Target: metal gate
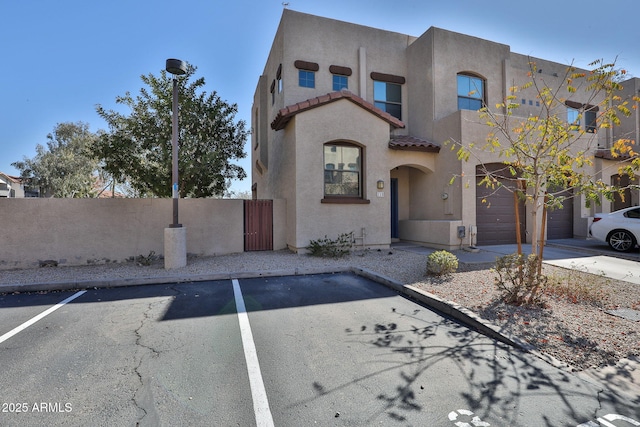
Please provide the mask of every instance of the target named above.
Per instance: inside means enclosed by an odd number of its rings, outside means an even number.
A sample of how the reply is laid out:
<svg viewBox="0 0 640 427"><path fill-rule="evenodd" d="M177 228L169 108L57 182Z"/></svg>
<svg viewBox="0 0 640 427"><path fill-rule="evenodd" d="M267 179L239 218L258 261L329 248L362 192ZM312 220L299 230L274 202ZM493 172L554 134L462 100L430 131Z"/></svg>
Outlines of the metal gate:
<svg viewBox="0 0 640 427"><path fill-rule="evenodd" d="M256 251L273 250L273 204L272 200L244 200L244 251Z"/></svg>

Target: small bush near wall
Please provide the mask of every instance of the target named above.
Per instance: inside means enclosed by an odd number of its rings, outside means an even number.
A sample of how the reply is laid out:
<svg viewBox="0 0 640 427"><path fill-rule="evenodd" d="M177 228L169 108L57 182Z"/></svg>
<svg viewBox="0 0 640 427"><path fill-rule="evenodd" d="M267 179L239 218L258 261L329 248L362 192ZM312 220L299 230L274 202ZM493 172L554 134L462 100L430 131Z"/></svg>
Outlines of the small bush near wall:
<svg viewBox="0 0 640 427"><path fill-rule="evenodd" d="M458 267L458 260L455 255L445 250L442 250L431 253L428 257L427 262L427 273L435 275L445 275L454 273Z"/></svg>
<svg viewBox="0 0 640 427"><path fill-rule="evenodd" d="M329 239L326 235L323 239L311 240L309 245L307 248L311 256L326 257L339 258L349 253L351 250L354 241L353 232L340 234L336 240Z"/></svg>

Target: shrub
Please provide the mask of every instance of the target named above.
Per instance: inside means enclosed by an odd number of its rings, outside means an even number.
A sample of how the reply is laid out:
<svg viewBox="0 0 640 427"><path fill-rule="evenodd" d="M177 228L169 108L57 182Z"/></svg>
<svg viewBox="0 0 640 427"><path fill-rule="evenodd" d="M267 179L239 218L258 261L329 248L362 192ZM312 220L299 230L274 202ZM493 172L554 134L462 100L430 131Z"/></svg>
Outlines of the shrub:
<svg viewBox="0 0 640 427"><path fill-rule="evenodd" d="M505 303L518 306L527 305L544 306L543 295L547 282L547 277L538 272L538 258L534 253L526 257L524 255L516 253L500 257L496 261L496 265L494 270L498 275L495 280L497 288L500 292L500 297Z"/></svg>
<svg viewBox="0 0 640 427"><path fill-rule="evenodd" d="M455 272L458 267L458 260L455 255L445 250L439 250L428 255L427 262L427 273L437 275L447 275Z"/></svg>
<svg viewBox="0 0 640 427"><path fill-rule="evenodd" d="M155 251L150 251L149 255L145 256L143 255L139 255L133 259L139 266L150 266L158 257L155 253Z"/></svg>
<svg viewBox="0 0 640 427"><path fill-rule="evenodd" d="M350 252L353 245L353 232L340 234L336 240L329 239L326 235L323 239L311 240L309 245L307 248L312 256L340 258Z"/></svg>

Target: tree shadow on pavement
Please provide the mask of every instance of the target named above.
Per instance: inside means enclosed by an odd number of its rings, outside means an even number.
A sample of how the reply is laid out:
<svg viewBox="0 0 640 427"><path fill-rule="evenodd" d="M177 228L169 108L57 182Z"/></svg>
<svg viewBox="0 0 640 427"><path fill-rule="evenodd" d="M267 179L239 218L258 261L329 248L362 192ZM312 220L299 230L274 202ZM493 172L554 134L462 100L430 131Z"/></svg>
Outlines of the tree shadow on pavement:
<svg viewBox="0 0 640 427"><path fill-rule="evenodd" d="M532 355L492 340L446 317L436 323L428 323L416 316L417 310L413 313L401 313L392 309L398 320L390 323L361 325L345 330L348 339L365 345L373 365L383 366L344 383L331 386L316 381L312 386L317 397L324 396L358 383L368 382L374 377L397 373L397 379L392 386L375 393L375 400L379 403L377 412L370 415L367 424L380 423L392 425L412 425L439 412L439 422L444 425L507 426L540 426L577 425L593 420L604 402L621 414L636 416L628 403L618 403L615 396L605 396L602 391L569 373L553 367Z"/></svg>

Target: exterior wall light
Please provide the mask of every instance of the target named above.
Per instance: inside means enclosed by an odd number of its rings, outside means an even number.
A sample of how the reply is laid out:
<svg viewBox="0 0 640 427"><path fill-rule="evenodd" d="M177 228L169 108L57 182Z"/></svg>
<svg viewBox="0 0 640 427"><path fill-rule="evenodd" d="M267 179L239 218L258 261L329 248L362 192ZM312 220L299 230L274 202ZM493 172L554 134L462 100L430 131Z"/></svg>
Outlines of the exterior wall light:
<svg viewBox="0 0 640 427"><path fill-rule="evenodd" d="M383 190L384 188L384 181L382 180L378 180L377 183L377 189L379 190Z"/></svg>

